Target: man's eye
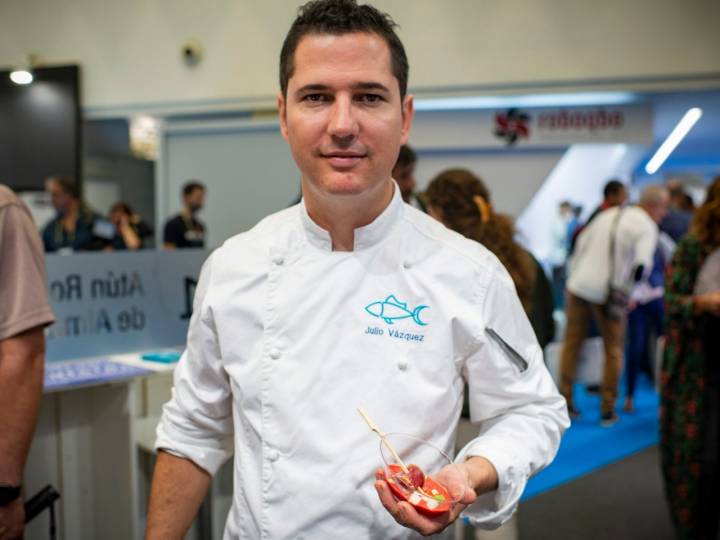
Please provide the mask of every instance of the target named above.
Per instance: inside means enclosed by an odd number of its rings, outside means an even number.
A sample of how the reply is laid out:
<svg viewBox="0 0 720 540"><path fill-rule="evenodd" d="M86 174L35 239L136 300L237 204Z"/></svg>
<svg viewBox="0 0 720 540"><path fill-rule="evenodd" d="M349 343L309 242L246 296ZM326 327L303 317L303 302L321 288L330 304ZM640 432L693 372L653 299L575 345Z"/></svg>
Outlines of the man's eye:
<svg viewBox="0 0 720 540"><path fill-rule="evenodd" d="M327 100L325 95L321 94L307 94L302 100L307 101L313 103L319 103Z"/></svg>
<svg viewBox="0 0 720 540"><path fill-rule="evenodd" d="M374 94L363 94L359 96L359 100L366 103L370 103L372 104L381 102L383 99L380 95Z"/></svg>

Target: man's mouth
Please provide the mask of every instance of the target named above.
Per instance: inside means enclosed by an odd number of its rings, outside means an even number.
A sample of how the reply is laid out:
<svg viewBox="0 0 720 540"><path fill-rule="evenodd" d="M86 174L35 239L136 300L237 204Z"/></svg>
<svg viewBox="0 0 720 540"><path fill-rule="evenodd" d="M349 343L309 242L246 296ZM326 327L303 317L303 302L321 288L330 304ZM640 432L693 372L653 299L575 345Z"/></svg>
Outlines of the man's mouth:
<svg viewBox="0 0 720 540"><path fill-rule="evenodd" d="M357 152L347 152L339 151L337 152L331 152L323 153L322 156L329 161L330 165L336 168L344 169L353 167L365 157L365 154Z"/></svg>

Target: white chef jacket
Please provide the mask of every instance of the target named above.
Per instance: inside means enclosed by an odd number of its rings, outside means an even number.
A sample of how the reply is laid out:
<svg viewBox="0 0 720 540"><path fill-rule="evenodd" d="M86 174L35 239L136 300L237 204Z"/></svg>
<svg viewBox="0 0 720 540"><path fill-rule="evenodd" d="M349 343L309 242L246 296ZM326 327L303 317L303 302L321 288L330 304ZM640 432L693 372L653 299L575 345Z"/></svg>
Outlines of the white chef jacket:
<svg viewBox="0 0 720 540"><path fill-rule="evenodd" d="M652 269L654 253L658 238L658 227L646 211L638 206L624 208L614 207L602 211L579 235L573 255L570 261L567 288L574 295L592 303L603 304L607 298L610 279L610 252L611 236L614 236L614 264L612 280L613 286L630 291L633 280L633 274L638 265L643 265L645 273L649 273ZM622 212L617 220L616 228L613 235L613 224L618 216L618 212Z"/></svg>
<svg viewBox="0 0 720 540"><path fill-rule="evenodd" d="M457 460L476 455L487 457L499 472L499 490L482 496L465 514L474 524L495 527L511 516L529 476L552 461L568 421L566 406L544 366L541 352L507 273L491 253L402 202L397 188L391 203L374 222L355 231L353 252L332 252L330 235L309 218L303 203L267 217L251 230L231 238L205 262L196 292L185 353L176 368L172 398L165 406L157 432L157 448L188 458L212 474L234 453L234 495L225 530L224 539L405 539L419 536L396 523L381 505L373 486L375 469L382 466L378 440L355 410L362 405L385 432L405 432L432 442L451 456L463 400L463 381L469 382L471 417L479 426L479 436L463 448ZM396 305L377 317L379 303L389 299Z"/></svg>

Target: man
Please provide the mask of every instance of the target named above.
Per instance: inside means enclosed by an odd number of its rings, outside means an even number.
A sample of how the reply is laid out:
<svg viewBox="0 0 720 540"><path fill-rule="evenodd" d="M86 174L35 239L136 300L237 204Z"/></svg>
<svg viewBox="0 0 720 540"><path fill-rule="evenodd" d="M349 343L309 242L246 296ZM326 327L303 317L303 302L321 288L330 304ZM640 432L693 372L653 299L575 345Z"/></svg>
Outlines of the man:
<svg viewBox="0 0 720 540"><path fill-rule="evenodd" d="M677 244L688 231L693 217L693 211L688 207L687 194L681 182L677 180L671 180L665 183L670 195L670 207L667 214L660 223L660 230L664 232Z"/></svg>
<svg viewBox="0 0 720 540"><path fill-rule="evenodd" d="M561 392L567 400L571 415L577 417L580 413L574 406L572 398L572 386L575 376L577 358L591 318L595 321L603 338L604 352L604 366L602 387L601 424L607 427L618 421L615 408L623 350L625 319L611 317L604 309L611 286L629 291L632 285L651 269L658 236L657 224L667 212L668 195L664 187L650 186L643 191L638 206L629 208L616 207L602 211L579 236L575 252L570 260L567 286L568 294L566 310L567 323L561 355Z"/></svg>
<svg viewBox="0 0 720 540"><path fill-rule="evenodd" d="M392 176L398 185L403 201L411 205L420 210L425 211L425 206L420 198L414 192L416 185L414 174L417 161L417 156L414 150L408 145L401 145L398 157L392 172Z"/></svg>
<svg viewBox="0 0 720 540"><path fill-rule="evenodd" d="M44 339L43 327L53 322L54 317L47 298L47 283L41 242L28 208L5 186L0 184L0 540L21 538L24 527L24 513L21 488L25 463L36 422L43 383Z"/></svg>
<svg viewBox="0 0 720 540"><path fill-rule="evenodd" d="M42 236L45 251L49 253L69 253L79 251L99 250L107 245L114 232L111 225L103 220L101 216L88 207L80 198L79 189L74 179L68 176L50 177L46 182L46 190L50 195L52 204L58 215L45 225Z"/></svg>
<svg viewBox="0 0 720 540"><path fill-rule="evenodd" d="M603 189L603 200L599 206L591 214L585 224L586 226L601 212L610 208L624 205L627 200L628 196L627 190L625 186L620 180L612 179L606 183Z"/></svg>
<svg viewBox="0 0 720 540"><path fill-rule="evenodd" d="M205 187L199 182L194 180L186 183L182 189L183 207L179 214L166 222L164 230L164 249L205 248L205 225L197 219L196 214L204 207Z"/></svg>
<svg viewBox="0 0 720 540"><path fill-rule="evenodd" d="M618 206L623 206L627 200L628 194L626 187L620 180L612 179L606 183L603 189L603 200L599 206L592 212L586 222L582 225L575 228L570 238L568 253L570 256L574 251L576 242L578 237L585 227L586 227L603 211Z"/></svg>
<svg viewBox="0 0 720 540"><path fill-rule="evenodd" d="M174 392L158 427L158 458L151 491L146 538L181 538L188 528L216 469L235 452L234 496L225 531L225 538L404 539L441 531L463 512L477 525L497 526L512 514L529 475L552 460L567 422L566 408L543 365L542 354L507 273L486 249L453 233L428 216L404 204L390 175L401 145L408 139L413 114L413 98L407 94L407 58L390 18L368 5L358 6L354 0L321 0L304 5L287 35L281 52L279 110L282 133L300 170L304 203L270 216L249 231L229 240L206 261L196 292L186 351L176 369ZM403 431L425 439L451 454L462 405L464 379L469 380L471 417L481 424L481 435L466 446L455 461L469 485L451 511L432 520L393 498L382 472L378 441L355 410L363 406L385 432Z"/></svg>

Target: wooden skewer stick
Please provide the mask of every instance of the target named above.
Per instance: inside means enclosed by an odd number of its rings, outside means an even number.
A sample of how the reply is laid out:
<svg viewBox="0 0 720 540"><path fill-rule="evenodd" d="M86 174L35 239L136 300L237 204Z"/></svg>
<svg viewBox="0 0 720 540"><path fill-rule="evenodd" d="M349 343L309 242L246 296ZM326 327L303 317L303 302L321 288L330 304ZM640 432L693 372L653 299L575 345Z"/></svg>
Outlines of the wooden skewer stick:
<svg viewBox="0 0 720 540"><path fill-rule="evenodd" d="M379 428L371 419L363 408L357 408L358 411L365 421L370 429L378 435L386 447L391 453L396 461L400 466L405 473L409 473L408 469L402 460L399 456L394 448L387 439L385 435Z"/></svg>

